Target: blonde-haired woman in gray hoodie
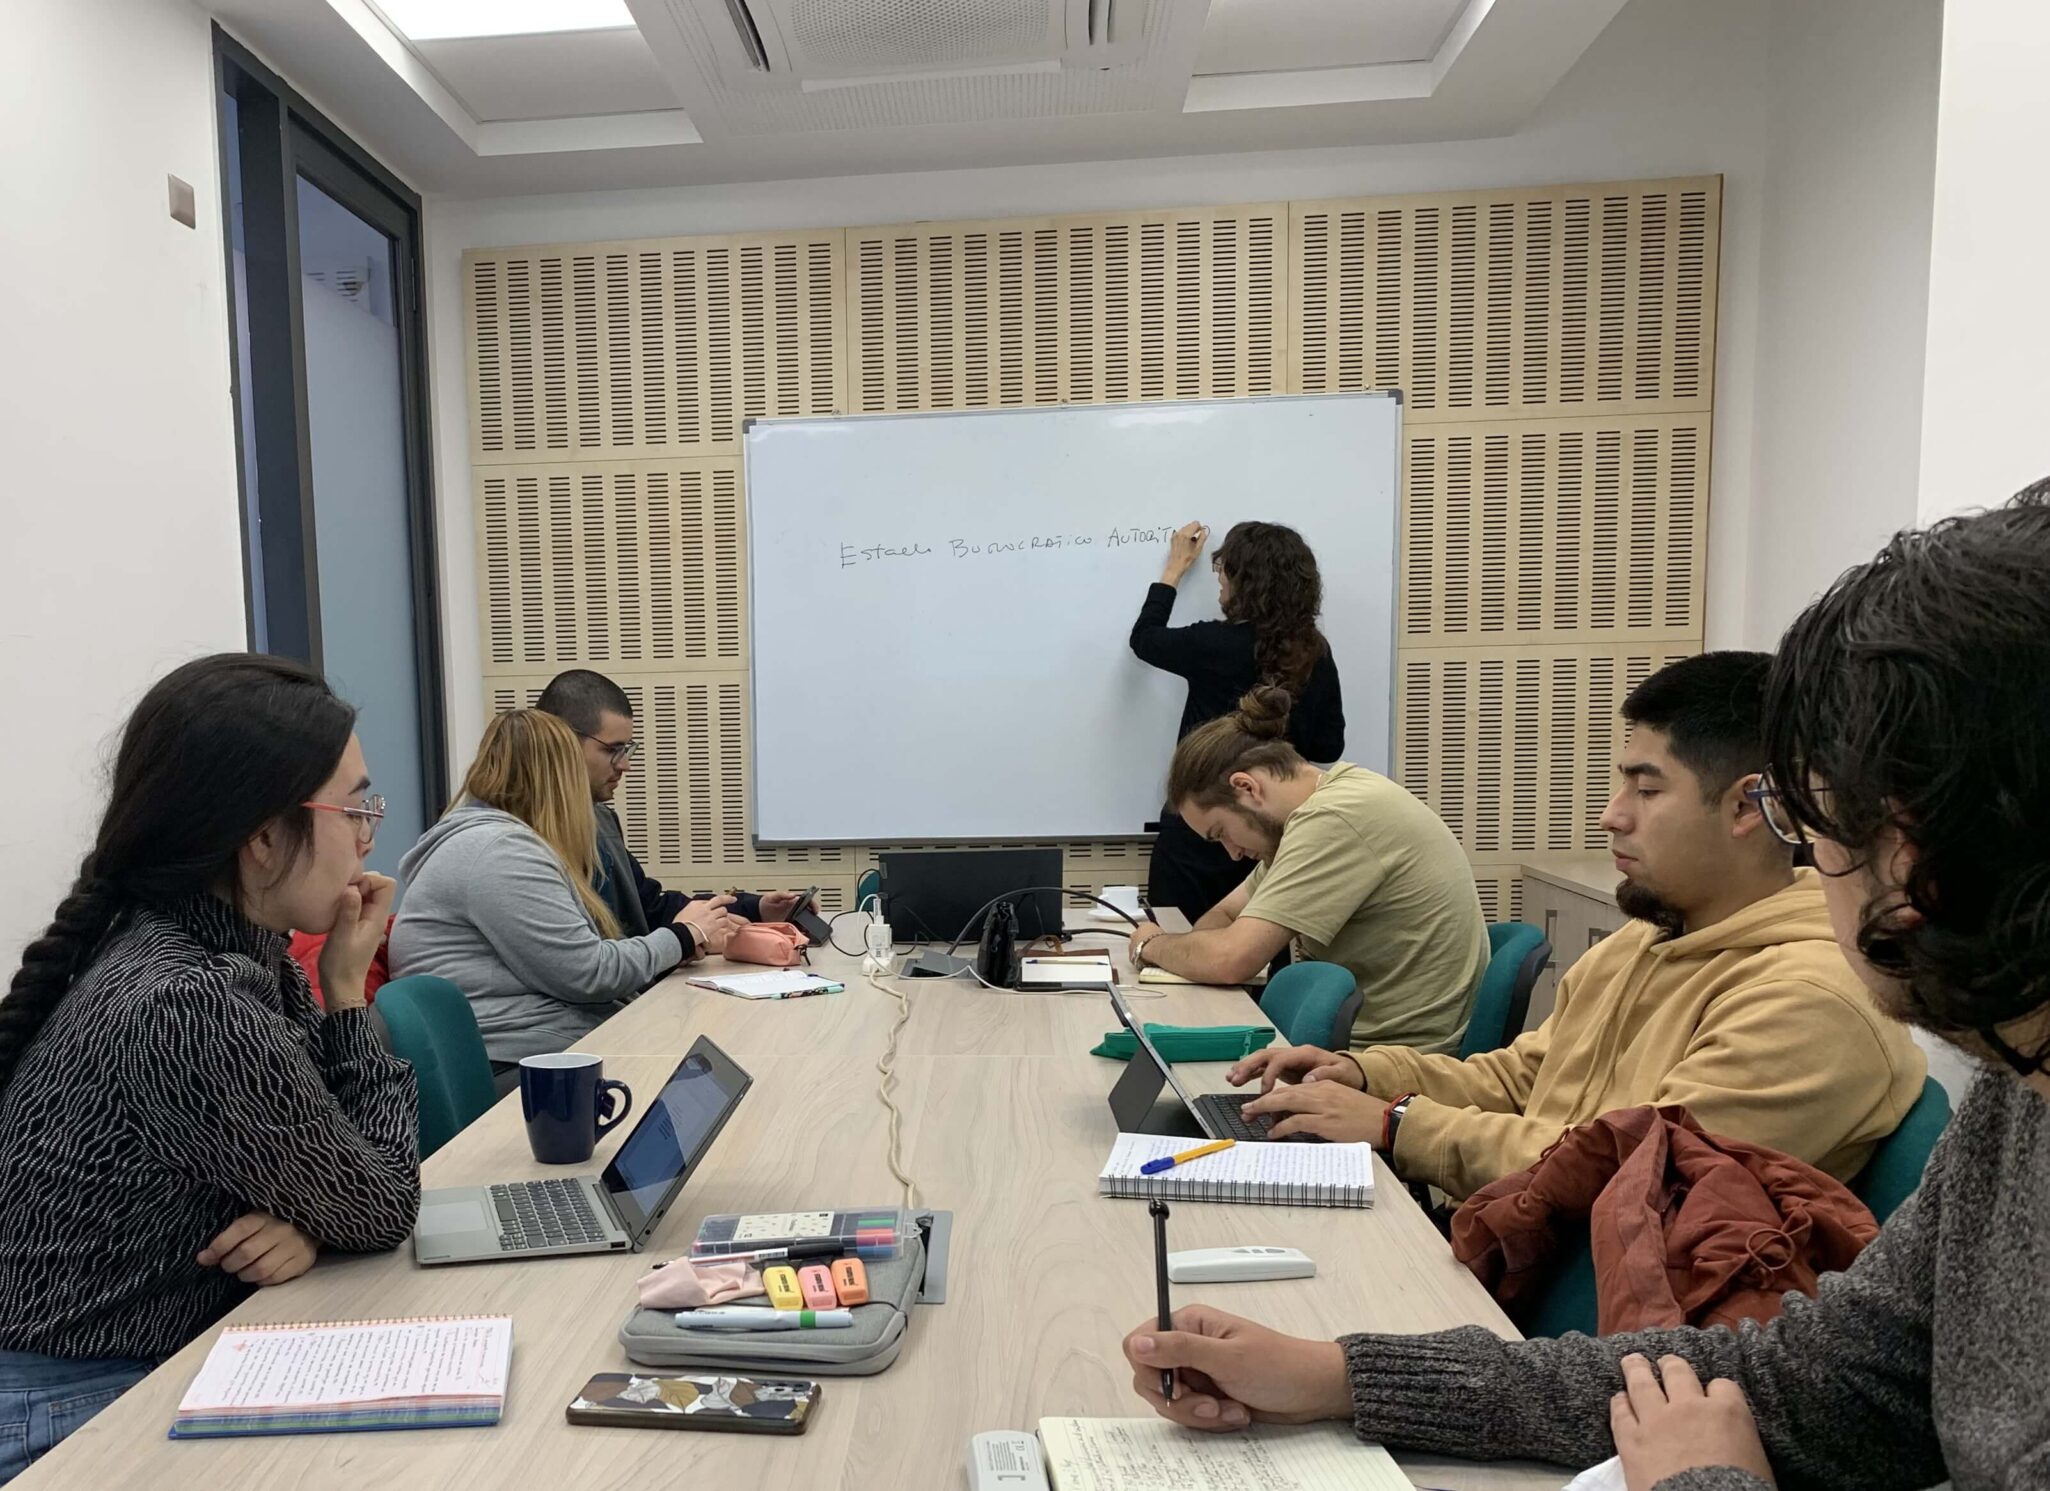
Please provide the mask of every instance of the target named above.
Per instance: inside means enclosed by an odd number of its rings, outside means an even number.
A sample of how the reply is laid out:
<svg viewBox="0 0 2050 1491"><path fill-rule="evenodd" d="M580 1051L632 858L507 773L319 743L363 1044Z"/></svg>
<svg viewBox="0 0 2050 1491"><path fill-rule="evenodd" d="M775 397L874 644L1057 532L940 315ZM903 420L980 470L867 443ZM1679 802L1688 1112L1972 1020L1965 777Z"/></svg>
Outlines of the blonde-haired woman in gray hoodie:
<svg viewBox="0 0 2050 1491"><path fill-rule="evenodd" d="M573 730L553 715L522 708L493 719L454 802L400 863L406 893L389 941L393 975L434 974L455 983L469 999L502 1087L509 1087L521 1057L566 1049L677 964L721 948L738 922L726 909L727 897L689 902L671 922L640 936L621 936L616 916L592 888L598 850L587 771Z"/></svg>

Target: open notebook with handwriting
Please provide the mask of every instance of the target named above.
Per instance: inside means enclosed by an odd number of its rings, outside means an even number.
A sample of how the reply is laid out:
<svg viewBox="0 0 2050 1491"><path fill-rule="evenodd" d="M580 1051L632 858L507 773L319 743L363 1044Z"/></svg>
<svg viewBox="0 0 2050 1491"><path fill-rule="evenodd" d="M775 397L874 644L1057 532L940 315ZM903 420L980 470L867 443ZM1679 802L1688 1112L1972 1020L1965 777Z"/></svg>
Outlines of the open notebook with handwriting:
<svg viewBox="0 0 2050 1491"><path fill-rule="evenodd" d="M1158 1418L1112 1419L1050 1418L1041 1420L1038 1431L1050 1480L1057 1491L1413 1491L1413 1485L1382 1446L1360 1443L1347 1426L1323 1423L1293 1427L1261 1425L1237 1434L1217 1435L1188 1430Z"/></svg>

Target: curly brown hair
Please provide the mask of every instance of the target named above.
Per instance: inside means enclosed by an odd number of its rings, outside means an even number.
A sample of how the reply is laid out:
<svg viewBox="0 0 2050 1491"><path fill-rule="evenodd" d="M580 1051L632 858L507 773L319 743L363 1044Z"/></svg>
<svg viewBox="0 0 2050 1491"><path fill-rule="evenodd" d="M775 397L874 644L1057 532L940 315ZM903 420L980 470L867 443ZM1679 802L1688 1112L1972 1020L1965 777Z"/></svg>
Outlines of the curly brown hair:
<svg viewBox="0 0 2050 1491"><path fill-rule="evenodd" d="M1226 534L1214 560L1231 586L1223 610L1227 620L1249 623L1254 627L1256 659L1264 681L1299 695L1317 661L1330 650L1317 624L1322 598L1321 578L1314 555L1297 530L1283 525L1248 520L1234 525Z"/></svg>

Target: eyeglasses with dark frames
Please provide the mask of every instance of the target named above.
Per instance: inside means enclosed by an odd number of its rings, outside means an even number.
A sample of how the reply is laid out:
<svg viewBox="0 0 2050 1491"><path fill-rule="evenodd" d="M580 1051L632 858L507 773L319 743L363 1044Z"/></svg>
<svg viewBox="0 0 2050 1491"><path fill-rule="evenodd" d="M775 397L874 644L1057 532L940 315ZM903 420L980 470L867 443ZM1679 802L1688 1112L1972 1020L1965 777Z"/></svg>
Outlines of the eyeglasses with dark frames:
<svg viewBox="0 0 2050 1491"><path fill-rule="evenodd" d="M607 741L595 735L585 732L579 732L581 738L601 746L606 752L615 767L623 767L630 764L637 750L638 742L634 740L619 742Z"/></svg>
<svg viewBox="0 0 2050 1491"><path fill-rule="evenodd" d="M1792 816L1781 793L1768 772L1761 775L1756 784L1746 790L1745 796L1756 804L1767 827L1781 843L1796 848L1808 845L1810 841L1806 831Z"/></svg>

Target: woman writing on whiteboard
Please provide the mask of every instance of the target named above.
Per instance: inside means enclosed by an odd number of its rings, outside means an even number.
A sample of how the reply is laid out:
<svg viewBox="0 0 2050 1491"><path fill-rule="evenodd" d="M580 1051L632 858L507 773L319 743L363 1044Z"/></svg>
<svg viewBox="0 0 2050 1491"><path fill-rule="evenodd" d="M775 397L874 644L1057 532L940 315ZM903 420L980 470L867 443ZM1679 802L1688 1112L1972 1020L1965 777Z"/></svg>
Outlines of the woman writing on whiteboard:
<svg viewBox="0 0 2050 1491"><path fill-rule="evenodd" d="M1188 693L1176 739L1234 710L1241 695L1261 683L1285 688L1295 700L1286 731L1289 743L1308 761L1331 762L1343 754L1344 724L1339 677L1330 649L1317 624L1322 588L1315 556L1293 528L1261 521L1234 524L1211 559L1224 620L1169 626L1179 584L1202 554L1210 530L1194 521L1175 532L1161 581L1150 586L1129 641L1140 660L1188 680ZM1148 890L1150 904L1177 906L1193 922L1239 885L1252 867L1194 833L1170 807L1164 807L1152 854Z"/></svg>

